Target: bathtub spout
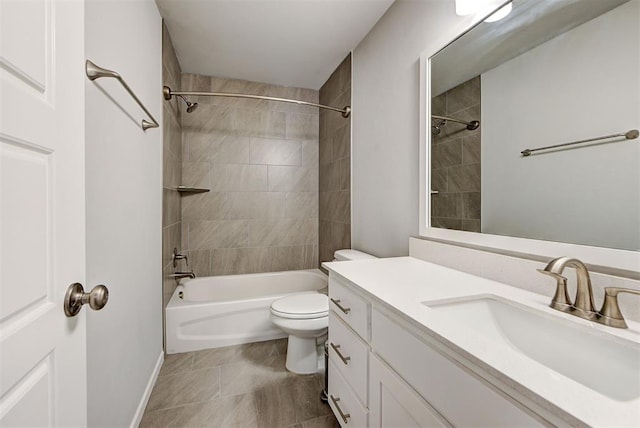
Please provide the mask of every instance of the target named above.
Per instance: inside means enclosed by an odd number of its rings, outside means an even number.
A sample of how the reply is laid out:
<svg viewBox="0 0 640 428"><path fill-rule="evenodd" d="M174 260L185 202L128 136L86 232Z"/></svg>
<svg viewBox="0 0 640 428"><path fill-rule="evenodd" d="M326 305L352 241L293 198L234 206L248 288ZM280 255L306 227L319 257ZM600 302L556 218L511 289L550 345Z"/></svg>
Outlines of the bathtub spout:
<svg viewBox="0 0 640 428"><path fill-rule="evenodd" d="M196 276L194 272L176 272L172 274L169 274L168 276L169 278L173 278L177 280L184 278L195 278Z"/></svg>

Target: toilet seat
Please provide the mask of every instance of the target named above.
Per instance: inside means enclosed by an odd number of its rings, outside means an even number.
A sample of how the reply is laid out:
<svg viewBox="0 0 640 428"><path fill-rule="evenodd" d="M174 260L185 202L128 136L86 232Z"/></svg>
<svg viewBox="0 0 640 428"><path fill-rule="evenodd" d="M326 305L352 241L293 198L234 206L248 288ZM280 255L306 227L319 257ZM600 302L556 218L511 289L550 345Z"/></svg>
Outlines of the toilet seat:
<svg viewBox="0 0 640 428"><path fill-rule="evenodd" d="M313 319L327 317L329 310L328 296L318 293L305 293L284 297L273 302L271 306L271 313L276 316L289 319Z"/></svg>

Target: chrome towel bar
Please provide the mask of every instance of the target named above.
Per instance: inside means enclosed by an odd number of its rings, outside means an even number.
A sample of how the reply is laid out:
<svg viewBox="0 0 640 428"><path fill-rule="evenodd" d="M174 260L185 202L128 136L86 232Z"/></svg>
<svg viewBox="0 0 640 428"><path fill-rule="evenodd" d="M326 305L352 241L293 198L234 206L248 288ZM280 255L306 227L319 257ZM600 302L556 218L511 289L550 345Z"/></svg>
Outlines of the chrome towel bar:
<svg viewBox="0 0 640 428"><path fill-rule="evenodd" d="M137 103L144 111L151 120L151 122L145 119L141 120L141 128L145 131L150 128L158 128L159 124L132 90L123 78L117 72L103 68L98 66L90 60L86 60L85 65L86 76L92 81L104 77L116 78Z"/></svg>
<svg viewBox="0 0 640 428"><path fill-rule="evenodd" d="M556 148L590 142L607 139L618 137L625 137L625 139L636 139L639 135L639 131L636 129L629 131L625 133L621 133L588 139L572 142L560 144L532 149L526 149L520 152L524 158L525 157L530 156L532 152L543 150Z"/></svg>

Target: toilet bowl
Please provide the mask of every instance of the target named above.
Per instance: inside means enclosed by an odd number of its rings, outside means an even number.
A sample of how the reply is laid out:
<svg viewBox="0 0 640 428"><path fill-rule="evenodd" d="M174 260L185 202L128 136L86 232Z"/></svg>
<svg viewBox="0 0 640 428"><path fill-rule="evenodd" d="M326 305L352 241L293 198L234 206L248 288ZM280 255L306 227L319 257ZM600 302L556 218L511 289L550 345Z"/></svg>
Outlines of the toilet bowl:
<svg viewBox="0 0 640 428"><path fill-rule="evenodd" d="M274 301L271 306L271 321L289 335L286 359L286 368L293 373L304 374L316 373L318 369L318 349L317 339L327 334L328 326L328 317L329 305L327 296L319 293L304 293L285 297Z"/></svg>
<svg viewBox="0 0 640 428"><path fill-rule="evenodd" d="M323 362L323 348L322 343L318 343L318 339L326 337L328 329L329 297L319 293L305 293L285 297L274 301L271 305L270 312L271 321L289 335L286 359L286 368L293 373L304 374L316 373ZM347 249L334 252L335 261L371 259L376 257L354 250Z"/></svg>

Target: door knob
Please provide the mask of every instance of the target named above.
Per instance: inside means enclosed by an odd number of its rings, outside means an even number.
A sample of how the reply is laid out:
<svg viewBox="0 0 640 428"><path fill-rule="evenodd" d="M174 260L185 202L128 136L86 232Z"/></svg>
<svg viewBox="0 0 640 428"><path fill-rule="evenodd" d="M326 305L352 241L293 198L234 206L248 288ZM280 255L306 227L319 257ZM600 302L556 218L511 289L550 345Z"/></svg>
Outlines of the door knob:
<svg viewBox="0 0 640 428"><path fill-rule="evenodd" d="M73 283L67 288L64 300L64 309L66 317L72 317L77 315L84 304L88 303L93 310L100 310L106 305L109 296L109 292L106 286L102 285L95 286L89 293L85 293L82 284L78 283Z"/></svg>

